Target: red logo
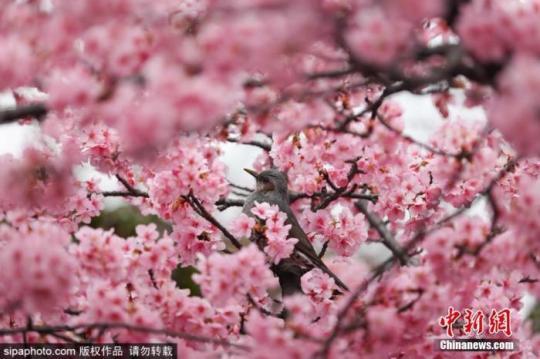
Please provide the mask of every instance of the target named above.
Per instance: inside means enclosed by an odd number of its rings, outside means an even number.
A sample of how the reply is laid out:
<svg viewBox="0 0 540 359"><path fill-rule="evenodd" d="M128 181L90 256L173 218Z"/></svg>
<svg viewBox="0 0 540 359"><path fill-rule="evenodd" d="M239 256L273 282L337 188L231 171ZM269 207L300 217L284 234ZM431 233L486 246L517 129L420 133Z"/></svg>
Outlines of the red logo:
<svg viewBox="0 0 540 359"><path fill-rule="evenodd" d="M446 315L439 318L439 324L442 328L446 328L447 335L450 337L454 337L453 329L459 327L467 335L479 335L484 333L485 329L484 325L486 316L483 311L479 310L475 311L471 309L466 309L461 313L450 306ZM506 308L499 311L492 309L487 320L488 327L487 333L492 334L504 333L506 336L510 337L512 333L511 328L511 314L510 309Z"/></svg>

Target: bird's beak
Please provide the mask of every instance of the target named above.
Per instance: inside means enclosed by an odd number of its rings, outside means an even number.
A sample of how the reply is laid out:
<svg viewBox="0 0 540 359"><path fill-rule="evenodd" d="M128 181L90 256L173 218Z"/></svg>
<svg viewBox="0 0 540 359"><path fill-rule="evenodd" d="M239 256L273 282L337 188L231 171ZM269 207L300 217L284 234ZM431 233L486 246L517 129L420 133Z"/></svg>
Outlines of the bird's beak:
<svg viewBox="0 0 540 359"><path fill-rule="evenodd" d="M251 175L256 179L258 178L258 173L255 171L251 169L245 168L244 167L244 171Z"/></svg>

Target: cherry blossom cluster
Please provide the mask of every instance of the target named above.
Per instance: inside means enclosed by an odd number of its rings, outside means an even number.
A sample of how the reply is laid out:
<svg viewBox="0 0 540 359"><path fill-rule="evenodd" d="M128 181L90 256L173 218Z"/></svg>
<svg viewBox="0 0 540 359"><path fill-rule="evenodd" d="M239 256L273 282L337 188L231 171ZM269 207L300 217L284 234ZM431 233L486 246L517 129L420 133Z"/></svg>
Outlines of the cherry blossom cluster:
<svg viewBox="0 0 540 359"><path fill-rule="evenodd" d="M266 264L265 256L255 245L251 245L231 256L227 256L215 253L206 258L202 258L198 266L202 272L196 275L195 280L200 284L202 292L211 303L219 307L229 304L245 303L251 299L257 303L263 305L268 305L269 298L266 292L270 289L277 286L277 280L273 275Z"/></svg>
<svg viewBox="0 0 540 359"><path fill-rule="evenodd" d="M534 155L540 153L539 145L537 139L540 133L539 116L537 109L537 96L540 85L540 59L530 56L522 55L513 59L512 61L498 79L499 93L493 100L489 107L490 120L515 147L521 153L527 155Z"/></svg>
<svg viewBox="0 0 540 359"><path fill-rule="evenodd" d="M164 152L153 166L153 173L148 174L149 195L154 208L162 217L175 223L181 223L181 219L189 206L181 198L192 192L198 195L201 202L208 204L212 204L227 194L229 190L225 175L226 168L219 159L220 149L213 142L202 141L196 138L187 138L173 143L168 151Z"/></svg>
<svg viewBox="0 0 540 359"><path fill-rule="evenodd" d="M71 243L69 234L58 225L47 223L38 223L18 230L2 225L2 259L10 269L2 272L2 290L10 294L2 296L3 315L0 320L7 325L24 325L26 318L23 314L31 315L33 319L53 324L78 325L92 323L122 324L145 328L164 329L226 337L239 331L238 315L242 310L236 301L214 309L207 299L190 296L189 291L177 288L171 278L171 272L178 265L179 253L175 243L169 236L161 236L154 225L137 226L137 236L123 239L108 231L83 227L75 234L76 242ZM238 256L239 263L235 273L244 273L243 285L241 278L238 285L245 289L244 297L248 293L258 300L266 298L266 288L275 286L276 280L264 263L264 256L256 248L246 249ZM109 331L102 331L97 327L87 332L98 341L107 342L116 338L124 342L140 342L164 340L165 336L145 331L130 330L122 327ZM239 269L251 264L254 270L246 274ZM210 321L217 323L212 330L204 324ZM225 258L226 266L230 269L230 260ZM253 275L266 276L263 281ZM5 339L17 341L17 336ZM12 281L17 276L20 281Z"/></svg>
<svg viewBox="0 0 540 359"><path fill-rule="evenodd" d="M76 179L73 174L73 167L82 157L72 152L73 148L63 145L64 151L58 155L53 149L30 147L25 149L20 158L7 154L0 156L0 163L9 175L0 177L0 188L5 194L0 201L0 207L6 214L10 223L16 225L26 223L32 216L37 214L56 220L69 230L74 231L79 223L89 223L92 217L98 215L103 207L103 197L96 193L89 193L88 186Z"/></svg>
<svg viewBox="0 0 540 359"><path fill-rule="evenodd" d="M67 251L70 240L69 234L58 225L46 222L35 222L31 225L16 229L3 224L1 229L2 249L1 258L4 268L1 274L0 286L3 294L0 302L3 312L20 311L27 314L38 313L48 315L55 312L60 313L72 297L78 281L76 274L77 262Z"/></svg>
<svg viewBox="0 0 540 359"><path fill-rule="evenodd" d="M463 12L458 25L458 31L468 49L477 57L484 61L500 60L510 52L517 51L538 54L540 50L539 34L540 4L537 0L526 1L482 0L474 0L463 8Z"/></svg>
<svg viewBox="0 0 540 359"><path fill-rule="evenodd" d="M280 211L277 205L271 205L267 203L260 203L256 202L250 212L260 220L259 224L263 229L255 228L257 235L264 235L264 251L269 257L272 263L277 264L283 259L288 257L293 253L294 247L298 240L297 238L288 238L289 232L292 226L291 224L286 224L287 218L287 214Z"/></svg>
<svg viewBox="0 0 540 359"><path fill-rule="evenodd" d="M347 257L355 254L362 243L366 241L368 237L368 227L363 213L355 213L348 207L342 207L334 206L327 211L318 211L314 213L309 213L306 215L307 223L307 228L316 239L318 236L323 244L327 240L329 248L335 251L338 255Z"/></svg>

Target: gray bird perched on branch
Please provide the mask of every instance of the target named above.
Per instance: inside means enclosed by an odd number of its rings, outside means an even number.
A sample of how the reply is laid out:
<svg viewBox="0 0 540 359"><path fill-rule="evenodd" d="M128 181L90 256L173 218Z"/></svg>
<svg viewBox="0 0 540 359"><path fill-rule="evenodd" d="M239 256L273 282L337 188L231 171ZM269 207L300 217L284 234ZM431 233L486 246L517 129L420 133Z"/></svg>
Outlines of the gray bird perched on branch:
<svg viewBox="0 0 540 359"><path fill-rule="evenodd" d="M289 237L298 238L293 254L288 258L282 260L276 265L271 266L274 273L278 276L283 295L289 295L301 290L300 280L301 276L315 267L320 269L334 279L335 283L343 290L348 291L348 287L330 270L318 256L299 223L289 205L288 181L286 175L278 170L266 170L259 173L249 169L243 169L256 179L256 189L245 201L242 212L251 217L254 217L250 210L255 206L255 202L261 203L265 202L279 207L279 210L283 212L287 215L287 219L286 223L291 225ZM250 239L256 243L262 249L265 245L265 239L260 234L254 233Z"/></svg>

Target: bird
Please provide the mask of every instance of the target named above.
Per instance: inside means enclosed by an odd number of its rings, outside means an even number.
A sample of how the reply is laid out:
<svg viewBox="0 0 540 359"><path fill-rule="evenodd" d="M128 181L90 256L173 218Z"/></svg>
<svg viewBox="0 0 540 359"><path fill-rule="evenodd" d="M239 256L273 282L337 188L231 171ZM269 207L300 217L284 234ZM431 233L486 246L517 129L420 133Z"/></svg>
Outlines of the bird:
<svg viewBox="0 0 540 359"><path fill-rule="evenodd" d="M256 204L265 202L272 205L277 205L280 211L285 213L287 217L286 224L290 224L289 237L298 239L293 252L289 258L283 259L277 264L272 265L272 270L278 278L282 291L283 296L291 295L297 292L301 292L301 276L314 268L318 268L333 278L336 284L344 291L349 291L349 289L325 264L317 254L314 248L290 207L288 185L288 179L286 174L276 169L265 170L259 173L251 169L245 168L244 170L256 179L256 188L246 199L243 206L242 212L250 217L257 217L250 211ZM252 233L250 240L256 243L261 250L265 246L264 239L256 233Z"/></svg>

